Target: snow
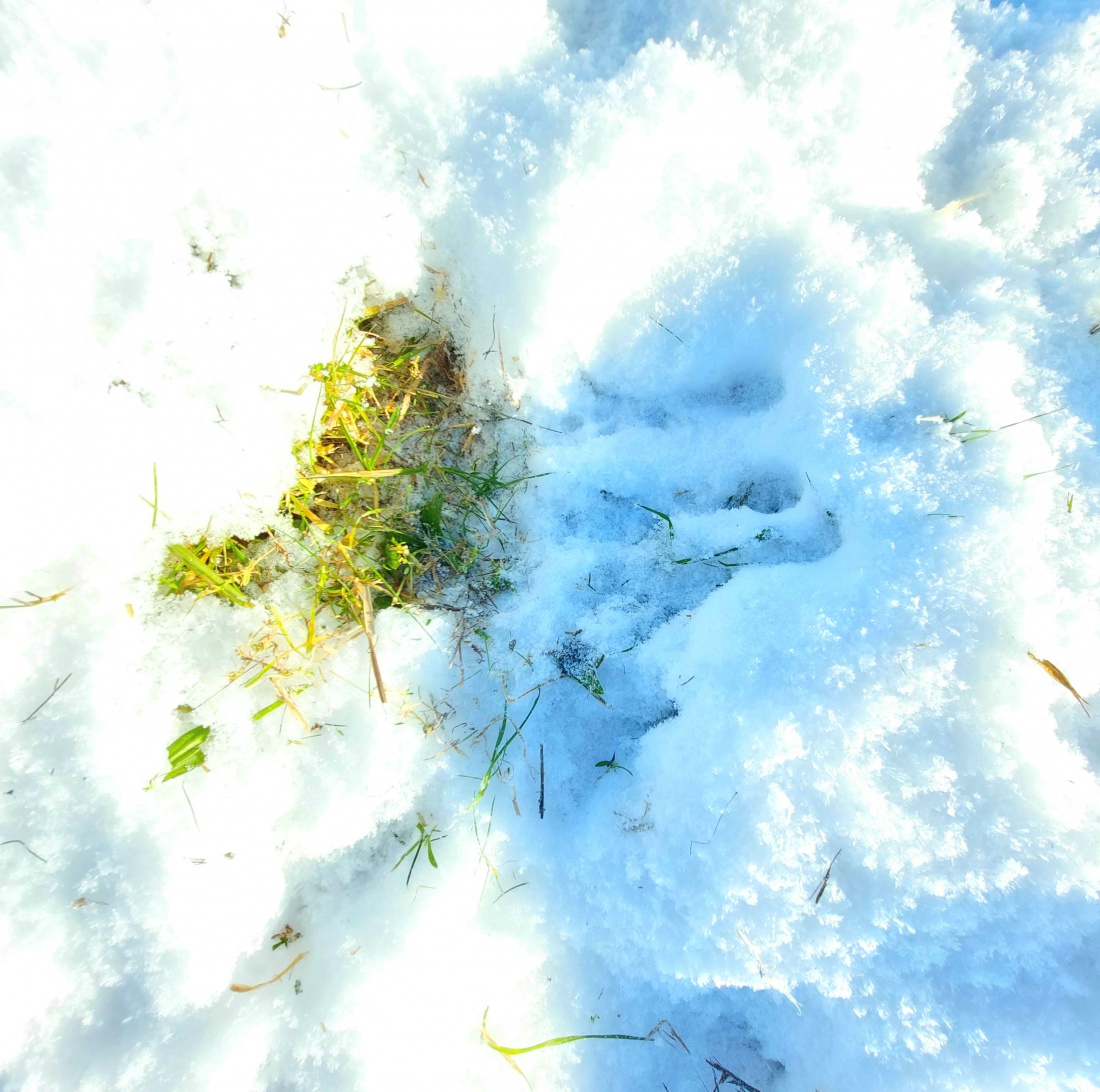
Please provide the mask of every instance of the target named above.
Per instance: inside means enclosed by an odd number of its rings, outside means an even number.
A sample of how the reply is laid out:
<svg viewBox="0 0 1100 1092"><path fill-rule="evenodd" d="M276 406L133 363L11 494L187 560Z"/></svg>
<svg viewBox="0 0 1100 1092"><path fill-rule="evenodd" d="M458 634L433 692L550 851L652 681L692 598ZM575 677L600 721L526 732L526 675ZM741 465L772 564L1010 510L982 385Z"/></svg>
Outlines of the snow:
<svg viewBox="0 0 1100 1092"><path fill-rule="evenodd" d="M1100 248L1100 8L1076 2L746 0L742 3L318 3L305 8L125 0L55 9L16 0L0 11L0 351L5 362L0 419L8 472L2 599L71 590L56 601L0 613L2 948L10 998L0 1025L0 1083L13 1089L514 1089L524 1082L479 1034L511 1047L582 1034L656 1035L651 1042L577 1041L515 1058L537 1089L709 1089L720 1064L759 1090L1099 1088L1100 745L1092 719L1028 653L1057 666L1086 700L1100 688L1098 488ZM510 580L483 637L463 642L445 612L382 612L376 638L391 701L379 703L362 641L323 663L298 702L316 735L286 717L251 718L271 697L227 681L257 620L221 601L165 598L155 584L166 546L203 533L254 535L272 520L314 407L305 379L371 278L381 295L411 294L450 326L468 354L472 402L511 399L517 421L483 422L482 433L534 477L517 500ZM184 704L211 727L207 768L144 791L188 720ZM503 712L516 727L533 710L502 771L471 809ZM424 817L440 867L405 858ZM289 923L302 939L273 952L271 939Z"/></svg>

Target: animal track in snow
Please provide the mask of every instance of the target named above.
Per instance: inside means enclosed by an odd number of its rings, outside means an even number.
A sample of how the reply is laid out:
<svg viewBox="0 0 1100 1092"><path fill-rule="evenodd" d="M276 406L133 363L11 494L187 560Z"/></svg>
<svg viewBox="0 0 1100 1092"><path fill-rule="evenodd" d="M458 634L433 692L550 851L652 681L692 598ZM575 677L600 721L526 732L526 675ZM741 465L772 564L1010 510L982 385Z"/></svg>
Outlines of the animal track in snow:
<svg viewBox="0 0 1100 1092"><path fill-rule="evenodd" d="M678 684L656 682L650 660L639 649L658 629L694 612L713 595L735 595L738 578L758 566L809 565L832 554L841 545L841 519L830 502L831 464L821 464L805 437L821 433L820 354L832 337L832 311L795 289L802 258L779 244L760 243L760 254L743 256L736 271L701 288L684 283L662 289L662 300L683 300L683 311L653 318L653 303L628 308L604 330L603 343L565 393L568 405L556 419L539 417L559 432L543 449L542 476L528 495L525 534L543 544L540 567L530 574L525 605L516 604L535 659L514 681L514 694L542 685L539 712L528 740L546 743L546 793L559 817L569 815L596 791L596 776L582 775L613 755L628 769L635 741L678 712ZM618 773L599 782L605 789L626 777Z"/></svg>
<svg viewBox="0 0 1100 1092"><path fill-rule="evenodd" d="M757 513L776 514L795 506L801 498L803 490L796 474L788 468L777 465L772 467L753 467L748 469L728 501L726 507L746 507Z"/></svg>

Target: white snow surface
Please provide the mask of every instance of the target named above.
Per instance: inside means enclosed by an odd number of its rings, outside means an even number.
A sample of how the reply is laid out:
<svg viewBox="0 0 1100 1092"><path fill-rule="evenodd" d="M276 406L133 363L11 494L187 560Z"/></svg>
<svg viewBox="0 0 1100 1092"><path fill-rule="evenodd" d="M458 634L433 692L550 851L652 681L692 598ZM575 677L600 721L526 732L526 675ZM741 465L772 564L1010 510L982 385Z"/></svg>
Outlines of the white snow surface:
<svg viewBox="0 0 1100 1092"><path fill-rule="evenodd" d="M269 1L8 3L0 11L0 427L7 474L0 599L72 590L52 603L0 611L0 948L5 976L0 1075L4 1089L521 1089L524 1080L480 1036L517 1048L564 1035L657 1033L650 1041L582 1040L515 1057L533 1089L674 1091L714 1087L723 1067L759 1091L1100 1089L1100 723L1027 654L1055 663L1086 701L1100 688L1100 334L1100 59L1099 5L935 0L418 0L322 0L277 12ZM307 718L330 726L307 739L292 717L251 718L272 696L226 683L256 619L222 601L164 597L156 582L166 546L202 533L254 535L272 520L314 405L301 386L371 277L379 294L411 293L456 332L470 365L471 400L512 400L517 421L483 422L484 443L533 475L514 510L510 593L459 662L447 612L382 612L377 642L391 701L377 701L363 641L350 644L298 700ZM144 792L182 726L180 704L211 728L207 767ZM481 803L470 809L504 710L515 726L538 703ZM419 813L436 830L437 870L421 857L405 883ZM258 991L229 990L268 979L306 951L288 976ZM302 939L275 952L270 939L289 923ZM576 681L596 674L603 702Z"/></svg>

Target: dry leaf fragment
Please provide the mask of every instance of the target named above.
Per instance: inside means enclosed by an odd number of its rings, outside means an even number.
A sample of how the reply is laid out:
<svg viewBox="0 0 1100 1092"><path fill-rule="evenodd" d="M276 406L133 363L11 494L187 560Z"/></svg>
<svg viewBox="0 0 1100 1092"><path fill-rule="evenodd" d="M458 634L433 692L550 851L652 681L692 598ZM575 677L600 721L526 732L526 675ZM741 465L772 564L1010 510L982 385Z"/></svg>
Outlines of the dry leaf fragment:
<svg viewBox="0 0 1100 1092"><path fill-rule="evenodd" d="M1037 663L1053 678L1071 693L1081 705L1088 717L1090 715L1087 708L1088 704L1079 694L1062 671L1048 660L1039 658L1029 651L1028 656Z"/></svg>
<svg viewBox="0 0 1100 1092"><path fill-rule="evenodd" d="M286 975L308 954L308 951L301 953L289 964L280 972L268 980L254 985L232 984L230 990L238 993L249 992L264 987L282 979Z"/></svg>
<svg viewBox="0 0 1100 1092"><path fill-rule="evenodd" d="M952 215L968 204L972 202L988 196L987 192L973 194L967 197L950 202L941 208L937 210L937 215L943 216Z"/></svg>

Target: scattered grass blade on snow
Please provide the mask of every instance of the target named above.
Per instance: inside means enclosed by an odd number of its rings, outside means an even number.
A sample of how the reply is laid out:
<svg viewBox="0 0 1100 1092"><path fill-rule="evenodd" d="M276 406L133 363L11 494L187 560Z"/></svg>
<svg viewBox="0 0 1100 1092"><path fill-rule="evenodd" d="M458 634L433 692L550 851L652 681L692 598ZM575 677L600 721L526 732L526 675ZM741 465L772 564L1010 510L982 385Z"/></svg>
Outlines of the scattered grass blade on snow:
<svg viewBox="0 0 1100 1092"><path fill-rule="evenodd" d="M507 710L506 706L488 766L482 778L475 797L467 807L467 811L476 806L484 796L493 778L499 771L504 761L507 749L521 733L536 708L541 694L541 690L536 696L534 701L523 720L507 739L504 738L509 725Z"/></svg>
<svg viewBox="0 0 1100 1092"><path fill-rule="evenodd" d="M152 529L156 528L158 516L163 514L169 520L171 517L161 511L159 507L159 488L156 464L154 461L153 466L153 501L139 495L139 498L152 509Z"/></svg>
<svg viewBox="0 0 1100 1092"><path fill-rule="evenodd" d="M438 834L438 829L433 827L429 830L423 815L418 813L418 819L417 828L419 832L419 837L415 843L408 848L391 870L395 871L409 855L413 853L413 857L406 880L407 887L416 864L422 850L426 850L429 863L433 869L439 869L432 847L432 836ZM442 840L443 835L438 840Z"/></svg>
<svg viewBox="0 0 1100 1092"><path fill-rule="evenodd" d="M645 1036L637 1036L621 1034L589 1034L555 1037L529 1046L519 1047L507 1047L496 1042L488 1032L486 1027L488 1008L484 1011L481 1032L482 1040L492 1049L500 1053L521 1076L525 1076L514 1060L513 1056L585 1040L615 1040L651 1042L661 1026L660 1024Z"/></svg>

